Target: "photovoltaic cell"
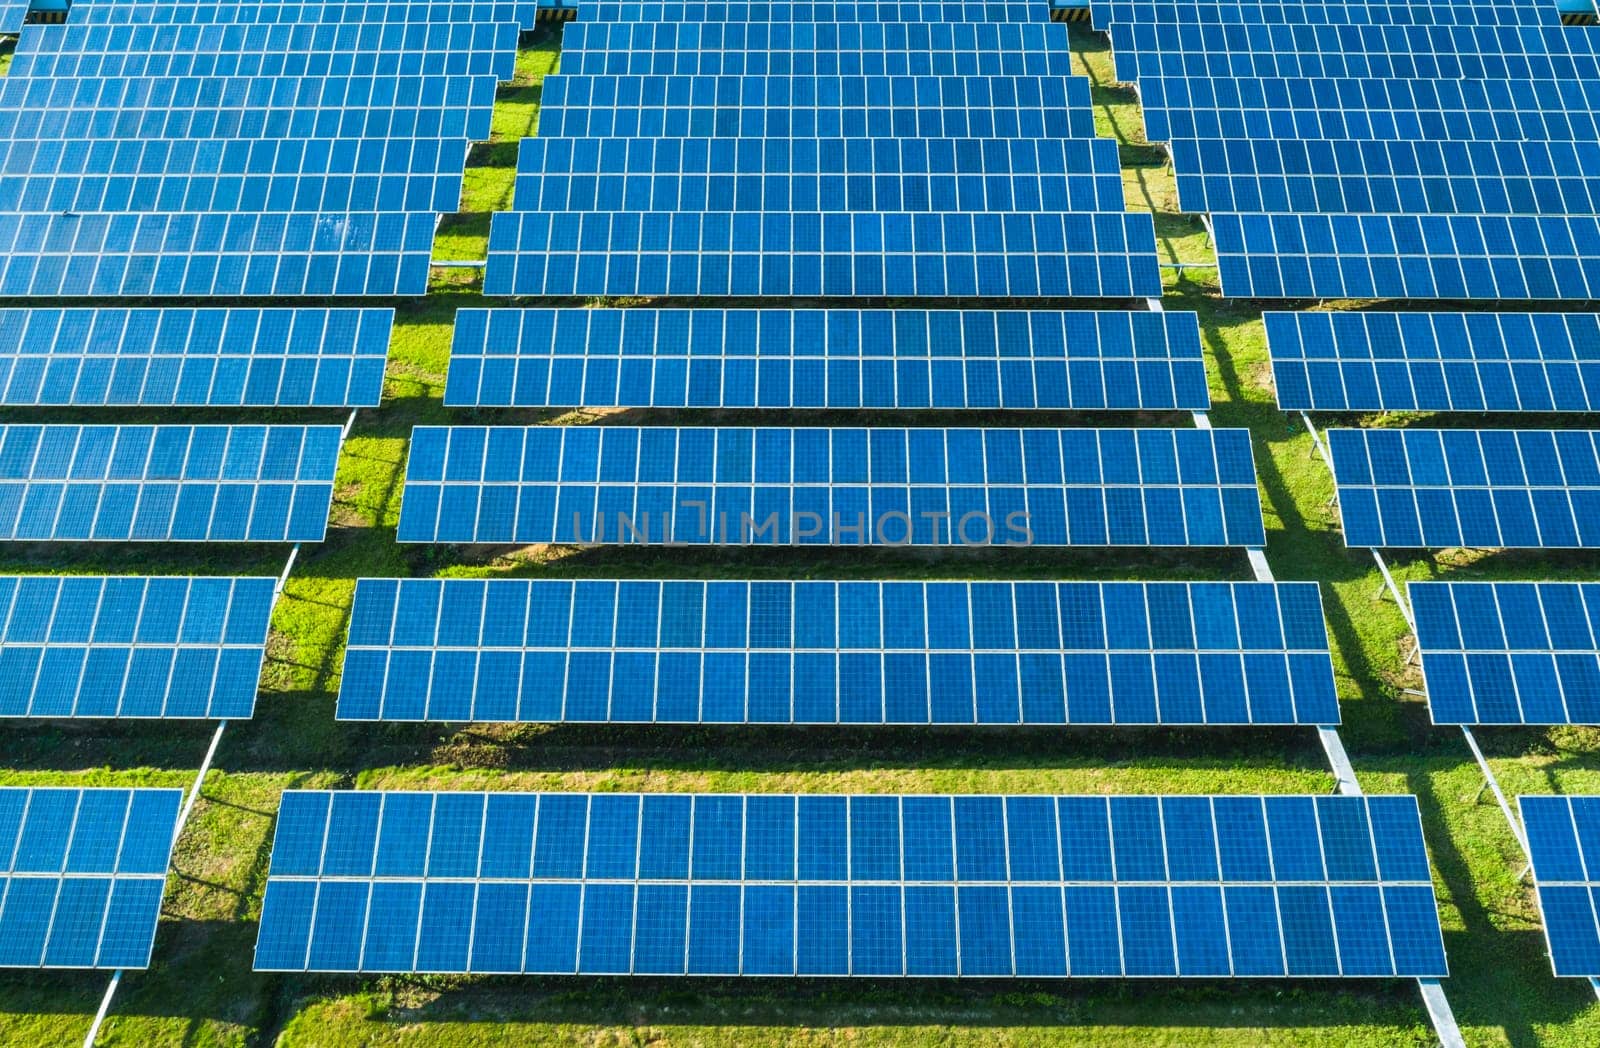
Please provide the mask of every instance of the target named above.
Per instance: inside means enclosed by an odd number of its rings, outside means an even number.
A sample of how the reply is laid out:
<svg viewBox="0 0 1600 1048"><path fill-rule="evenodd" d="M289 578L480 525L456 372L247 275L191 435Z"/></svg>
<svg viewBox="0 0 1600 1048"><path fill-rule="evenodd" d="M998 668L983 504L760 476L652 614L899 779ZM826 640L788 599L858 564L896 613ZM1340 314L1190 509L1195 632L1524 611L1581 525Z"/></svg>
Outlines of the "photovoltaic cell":
<svg viewBox="0 0 1600 1048"><path fill-rule="evenodd" d="M6 405L161 406L375 406L379 403L393 317L393 309L101 309L0 309L0 402Z"/></svg>
<svg viewBox="0 0 1600 1048"><path fill-rule="evenodd" d="M1600 977L1600 922L1595 915L1600 898L1600 796L1539 796L1525 795L1518 798L1531 852L1532 869L1554 973L1559 977Z"/></svg>
<svg viewBox="0 0 1600 1048"><path fill-rule="evenodd" d="M1588 300L1600 298L1600 216L1337 214L1214 214L1210 217L1223 295L1244 298L1402 298L1464 300Z"/></svg>
<svg viewBox="0 0 1600 1048"><path fill-rule="evenodd" d="M457 312L444 403L453 406L592 406L679 407L1207 410L1209 402L1198 324L1194 314L1182 312L827 310L464 309Z"/></svg>
<svg viewBox="0 0 1600 1048"><path fill-rule="evenodd" d="M579 5L579 22L641 22L654 23L731 22L853 22L870 23L917 22L1039 23L1048 21L1048 10L1040 4L999 0L957 0L953 2L795 2L692 2L648 0L644 2L587 2Z"/></svg>
<svg viewBox="0 0 1600 1048"><path fill-rule="evenodd" d="M326 138L264 139L89 139L0 141L0 176L44 176L47 185L62 175L136 176L170 178L178 176L256 176L238 181L240 194L264 175L346 176L354 180L400 175L460 181L469 143L462 139L410 138L396 139ZM20 204L26 197L6 198L9 204ZM231 184L219 177L219 185Z"/></svg>
<svg viewBox="0 0 1600 1048"><path fill-rule="evenodd" d="M0 717L226 718L249 719L253 711L274 600L275 580L270 577L102 577L0 576Z"/></svg>
<svg viewBox="0 0 1600 1048"><path fill-rule="evenodd" d="M1236 24L1339 26L1433 25L1444 26L1556 26L1555 11L1535 0L1519 0L1493 5L1418 5L1407 0L1376 0L1372 2L1336 0L1292 0L1267 4L1242 4L1229 0L1093 0L1091 7L1094 28L1103 29L1114 22Z"/></svg>
<svg viewBox="0 0 1600 1048"><path fill-rule="evenodd" d="M185 541L318 542L326 530L341 434L340 426L97 426L12 424L0 427L0 539L22 541Z"/></svg>
<svg viewBox="0 0 1600 1048"><path fill-rule="evenodd" d="M0 787L0 967L142 969L149 966L182 792L176 789L97 789Z"/></svg>
<svg viewBox="0 0 1600 1048"><path fill-rule="evenodd" d="M535 28L538 4L533 0L512 0L508 2L413 2L293 3L260 3L204 2L179 4L117 0L78 0L72 21L76 24L113 25L227 24L264 25L283 23L345 23L516 22L524 31Z"/></svg>
<svg viewBox="0 0 1600 1048"><path fill-rule="evenodd" d="M387 793L286 791L280 809L254 964L259 971L391 971L784 976L1439 977L1447 968L1416 801L1412 796L1235 796L1141 797Z"/></svg>
<svg viewBox="0 0 1600 1048"><path fill-rule="evenodd" d="M1278 403L1283 410L1514 412L1600 412L1600 315L1572 313L1399 313L1267 312L1264 317Z"/></svg>
<svg viewBox="0 0 1600 1048"><path fill-rule="evenodd" d="M1366 430L1334 429L1327 432L1346 541L1352 547L1592 548L1600 544L1600 460L1591 430Z"/></svg>
<svg viewBox="0 0 1600 1048"><path fill-rule="evenodd" d="M258 214L233 212L76 214L0 212L0 246L5 256L0 294L19 297L146 296L377 296L426 294L436 216L433 212L300 213Z"/></svg>
<svg viewBox="0 0 1600 1048"><path fill-rule="evenodd" d="M492 217L483 290L486 295L895 296L1152 298L1162 293L1152 217L1147 213L801 212L497 212Z"/></svg>
<svg viewBox="0 0 1600 1048"><path fill-rule="evenodd" d="M1339 716L1318 591L1314 583L706 582L363 579L358 582L339 699L340 719L646 723L1132 725L1336 724Z"/></svg>
<svg viewBox="0 0 1600 1048"><path fill-rule="evenodd" d="M1265 538L1247 430L863 429L709 428L549 426L521 427L418 427L413 432L398 534L400 542L525 543L657 543L795 545L992 545L1261 546Z"/></svg>
<svg viewBox="0 0 1600 1048"><path fill-rule="evenodd" d="M1600 724L1600 646L1593 627L1600 622L1600 585L1573 583L1469 583L1413 582L1408 584L1432 718L1438 724Z"/></svg>
<svg viewBox="0 0 1600 1048"><path fill-rule="evenodd" d="M563 57L579 64L562 68L571 73L615 73L615 69L584 69L591 61L629 53L693 58L703 54L744 55L753 61L804 61L807 54L818 60L871 61L879 57L886 62L922 59L966 61L979 54L1002 56L1070 53L1069 27L1049 22L1025 23L964 22L718 22L714 21L605 23L577 21L563 27Z"/></svg>
<svg viewBox="0 0 1600 1048"><path fill-rule="evenodd" d="M15 35L22 31L25 19L30 6L29 0L8 0L0 5L0 33Z"/></svg>
<svg viewBox="0 0 1600 1048"><path fill-rule="evenodd" d="M749 52L741 50L568 50L572 45L563 42L563 73L613 76L632 75L759 76L799 75L812 76L1064 76L1076 73L1071 51L1064 44L1058 50L1000 51L871 50L819 52L803 50ZM601 23L573 23L574 28L599 27Z"/></svg>
<svg viewBox="0 0 1600 1048"><path fill-rule="evenodd" d="M540 137L698 137L731 136L780 138L845 137L902 138L1025 137L1091 137L1095 135L1088 80L1080 76L1034 77L993 77L764 76L760 77L594 76L559 74L545 78L539 117Z"/></svg>

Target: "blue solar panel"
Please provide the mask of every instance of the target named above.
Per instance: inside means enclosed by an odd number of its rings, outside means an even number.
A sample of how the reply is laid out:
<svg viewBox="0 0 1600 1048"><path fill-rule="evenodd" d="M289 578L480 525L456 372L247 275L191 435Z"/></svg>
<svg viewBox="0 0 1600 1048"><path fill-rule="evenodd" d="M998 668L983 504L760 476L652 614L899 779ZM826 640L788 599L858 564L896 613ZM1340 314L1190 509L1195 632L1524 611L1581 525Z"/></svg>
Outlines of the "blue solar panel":
<svg viewBox="0 0 1600 1048"><path fill-rule="evenodd" d="M142 969L149 966L182 792L176 789L97 789L0 787L0 967Z"/></svg>
<svg viewBox="0 0 1600 1048"><path fill-rule="evenodd" d="M603 406L674 407L1208 410L1209 399L1197 318L1186 312L823 310L667 310L633 309L461 309L457 313L444 403L453 406Z"/></svg>
<svg viewBox="0 0 1600 1048"><path fill-rule="evenodd" d="M497 972L659 975L932 976L1438 977L1447 968L1415 797L1198 796L1164 797L518 794L287 791L280 810L254 963L256 970Z"/></svg>
<svg viewBox="0 0 1600 1048"><path fill-rule="evenodd" d="M488 139L497 82L495 76L457 77L430 76L375 78L368 76L314 77L155 77L88 79L0 78L0 139L20 139L406 137Z"/></svg>
<svg viewBox="0 0 1600 1048"><path fill-rule="evenodd" d="M1177 77L1145 76L1139 79L1139 97L1148 140L1159 143L1181 138L1411 139L1482 141L1544 140L1600 142L1600 81L1437 80L1345 78Z"/></svg>
<svg viewBox="0 0 1600 1048"><path fill-rule="evenodd" d="M587 76L559 74L544 79L538 126L540 137L722 137L1027 138L1094 137L1095 131L1088 79L1080 76L1030 77L808 77L804 76L702 77Z"/></svg>
<svg viewBox="0 0 1600 1048"><path fill-rule="evenodd" d="M30 0L5 0L0 6L0 33L15 35L22 31L25 19L31 4Z"/></svg>
<svg viewBox="0 0 1600 1048"><path fill-rule="evenodd" d="M1162 294L1153 223L1149 213L825 213L619 212L502 212L493 214L483 292L488 295L884 296L1152 298Z"/></svg>
<svg viewBox="0 0 1600 1048"><path fill-rule="evenodd" d="M252 406L376 406L380 399L393 313L392 309L85 309L0 309L0 402L7 405Z"/></svg>
<svg viewBox="0 0 1600 1048"><path fill-rule="evenodd" d="M1053 23L781 22L712 22L698 20L624 23L575 22L563 28L563 69L567 72L613 72L609 68L592 70L570 67L569 60L582 64L609 53L680 54L687 58L706 53L744 54L755 60L790 53L798 63L806 53L815 54L819 61L831 55L883 56L886 61L898 61L897 52L909 57L947 55L962 61L980 53L999 55L1043 53L1070 54L1069 28Z"/></svg>
<svg viewBox="0 0 1600 1048"><path fill-rule="evenodd" d="M437 216L432 213L120 213L116 214L0 213L0 245L5 254L0 293L9 296L232 296L425 295Z"/></svg>
<svg viewBox="0 0 1600 1048"><path fill-rule="evenodd" d="M1354 547L1592 548L1600 545L1600 457L1591 431L1365 430L1333 429L1328 435L1347 545Z"/></svg>
<svg viewBox="0 0 1600 1048"><path fill-rule="evenodd" d="M1463 583L1413 582L1408 584L1432 718L1436 724L1600 724L1600 647L1591 624L1600 622L1600 585L1572 583Z"/></svg>
<svg viewBox="0 0 1600 1048"><path fill-rule="evenodd" d="M1242 298L1401 298L1459 300L1588 300L1600 298L1600 217L1428 215L1218 214L1211 218L1223 295Z"/></svg>
<svg viewBox="0 0 1600 1048"><path fill-rule="evenodd" d="M520 146L515 192L516 209L534 211L637 211L816 212L820 210L1018 212L1029 211L1122 212L1125 194L1114 142L1108 139L826 139L776 140L737 138L686 139L525 139Z"/></svg>
<svg viewBox="0 0 1600 1048"><path fill-rule="evenodd" d="M1424 5L1405 0L1376 0L1278 0L1272 3L1241 3L1231 0L1091 0L1094 27L1102 30L1114 22L1240 24L1338 26L1434 25L1439 26L1558 26L1554 6L1534 0L1517 0L1489 5L1442 4Z"/></svg>
<svg viewBox="0 0 1600 1048"><path fill-rule="evenodd" d="M1339 714L1318 589L1315 583L708 582L361 579L357 586L339 698L340 719L387 720L852 724L1205 725L1338 723Z"/></svg>
<svg viewBox="0 0 1600 1048"><path fill-rule="evenodd" d="M23 29L7 77L138 76L349 76L492 75L505 82L514 76L518 28L514 22L488 23L459 22L282 24L252 30L242 26L176 26L94 25L36 26Z"/></svg>
<svg viewBox="0 0 1600 1048"><path fill-rule="evenodd" d="M848 2L763 2L672 0L648 0L644 2L584 2L578 7L580 22L779 22L790 21L886 23L895 22L973 22L988 23L1049 21L1048 9L1044 4L1001 0L947 0L943 2Z"/></svg>
<svg viewBox="0 0 1600 1048"><path fill-rule="evenodd" d="M634 75L759 76L799 75L812 76L1067 76L1076 72L1072 54L1064 44L1059 50L1007 51L849 51L845 52L781 51L628 51L616 50L570 51L563 47L563 73L608 76Z"/></svg>
<svg viewBox="0 0 1600 1048"><path fill-rule="evenodd" d="M1573 313L1441 313L1267 312L1264 317L1278 403L1285 410L1377 411L1600 412L1600 315Z"/></svg>
<svg viewBox="0 0 1600 1048"><path fill-rule="evenodd" d="M391 175L374 177L302 174L235 176L56 174L0 175L0 208L10 211L107 212L111 213L151 211L282 213L323 211L452 212L459 208L463 177L459 171L434 175Z"/></svg>
<svg viewBox="0 0 1600 1048"><path fill-rule="evenodd" d="M0 427L0 539L19 540L316 542L322 539L327 523L341 435L340 426L95 426L14 424Z"/></svg>
<svg viewBox="0 0 1600 1048"><path fill-rule="evenodd" d="M1446 214L1583 214L1600 212L1600 143L1384 141L1341 141L1177 139L1169 144L1177 184L1180 209L1187 212L1391 212Z"/></svg>
<svg viewBox="0 0 1600 1048"><path fill-rule="evenodd" d="M399 139L325 138L261 139L90 139L0 141L0 176L112 175L133 176L200 176L333 175L375 181L384 176L430 177L441 182L451 175L458 191L469 143L462 139L403 138ZM238 192L255 191L256 180L219 180L219 186L238 184ZM5 200L11 210L19 209L23 196ZM48 186L56 180L48 177L41 180Z"/></svg>
<svg viewBox="0 0 1600 1048"><path fill-rule="evenodd" d="M417 427L413 432L398 534L400 542L751 544L1261 546L1265 538L1247 430L837 429L537 426L533 427Z"/></svg>
<svg viewBox="0 0 1600 1048"><path fill-rule="evenodd" d="M447 2L394 2L304 3L187 2L179 4L117 0L76 0L71 21L75 24L113 25L132 24L217 24L342 23L515 22L526 31L535 28L538 3L533 0Z"/></svg>
<svg viewBox="0 0 1600 1048"><path fill-rule="evenodd" d="M1533 873L1554 973L1558 976L1600 977L1600 920L1595 916L1600 899L1600 796L1537 796L1525 795L1518 798L1530 848Z"/></svg>
<svg viewBox="0 0 1600 1048"><path fill-rule="evenodd" d="M0 717L249 718L253 711L274 599L275 581L272 577L196 578L0 576Z"/></svg>

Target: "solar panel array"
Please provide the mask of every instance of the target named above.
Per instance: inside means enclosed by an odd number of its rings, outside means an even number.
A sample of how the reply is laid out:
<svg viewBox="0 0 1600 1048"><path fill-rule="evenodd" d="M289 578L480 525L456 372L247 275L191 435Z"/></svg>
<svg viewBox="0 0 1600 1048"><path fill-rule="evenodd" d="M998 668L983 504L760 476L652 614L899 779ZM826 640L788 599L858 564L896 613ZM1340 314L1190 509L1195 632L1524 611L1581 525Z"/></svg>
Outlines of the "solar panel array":
<svg viewBox="0 0 1600 1048"><path fill-rule="evenodd" d="M398 533L400 542L776 545L1261 546L1265 536L1247 430L782 428L530 427L418 427L413 432Z"/></svg>
<svg viewBox="0 0 1600 1048"><path fill-rule="evenodd" d="M1442 976L1446 964L1416 801L1411 797L858 796L400 793L287 791L280 810L255 957L257 971L486 972L662 975L1009 976Z"/></svg>
<svg viewBox="0 0 1600 1048"><path fill-rule="evenodd" d="M0 576L0 717L117 717L246 719L252 716L275 594L273 577L195 577Z"/></svg>
<svg viewBox="0 0 1600 1048"><path fill-rule="evenodd" d="M85 789L50 787L0 787L0 967L142 969L149 966L182 792L176 789Z"/></svg>
<svg viewBox="0 0 1600 1048"><path fill-rule="evenodd" d="M1409 587L1430 707L1435 724L1600 724L1600 647L1595 627L1600 624L1600 585L1584 583L1412 582Z"/></svg>
<svg viewBox="0 0 1600 1048"><path fill-rule="evenodd" d="M132 309L0 309L0 405L317 407L376 406L380 398L393 315L393 309Z"/></svg>
<svg viewBox="0 0 1600 1048"><path fill-rule="evenodd" d="M1600 298L1600 223L1592 156L1600 139L1600 48L1561 27L1552 10L1530 3L1444 10L1405 4L1274 4L1123 2L1096 4L1096 25L1111 26L1118 76L1136 81L1149 140L1171 142L1182 207L1210 213L1223 293L1231 297L1580 300Z"/></svg>
<svg viewBox="0 0 1600 1048"><path fill-rule="evenodd" d="M11 73L0 86L0 246L7 256L0 292L11 297L418 295L426 291L436 215L459 207L467 141L487 138L496 84L514 71L517 5L337 5L183 4L178 7L120 3L80 3L70 26L35 27L21 37Z"/></svg>
<svg viewBox="0 0 1600 1048"><path fill-rule="evenodd" d="M354 23L514 22L524 30L535 28L538 4L533 0L356 0L330 3L274 2L250 3L216 2L212 0L179 4L162 3L157 0L77 0L78 13L71 20L76 24L107 25L271 25L283 23L337 24Z"/></svg>
<svg viewBox="0 0 1600 1048"><path fill-rule="evenodd" d="M335 467L342 433L340 426L246 425L10 425L0 426L0 539L16 541L185 541L316 542L322 540L329 516Z"/></svg>
<svg viewBox="0 0 1600 1048"><path fill-rule="evenodd" d="M934 158L950 151L949 139L1009 140L1027 152L1029 141L1094 138L1088 80L1062 73L1070 51L1043 7L1027 4L596 3L583 5L564 50L568 65L543 81L538 141L524 143L514 211L492 217L485 294L523 296L1154 297L1161 293L1151 216L1124 211L1121 185L1116 166L1079 168L1082 179L1008 166L998 150L972 151L984 178L938 179L940 167L906 167L913 143ZM806 164L813 150L827 163L829 138L864 144L841 183L828 168ZM612 168L602 153L623 138L656 140L666 149L632 148L638 167ZM693 166L701 152L729 160L724 169Z"/></svg>
<svg viewBox="0 0 1600 1048"><path fill-rule="evenodd" d="M1592 548L1600 544L1600 455L1591 430L1372 430L1332 429L1327 432L1347 545L1358 547Z"/></svg>
<svg viewBox="0 0 1600 1048"><path fill-rule="evenodd" d="M339 699L340 719L392 720L864 724L1334 724L1339 716L1318 589L1313 583L710 582L363 579L358 581Z"/></svg>
<svg viewBox="0 0 1600 1048"><path fill-rule="evenodd" d="M1596 916L1600 895L1600 797L1519 796L1519 808L1526 827L1533 874L1554 973L1558 976L1600 977L1600 920Z"/></svg>
<svg viewBox="0 0 1600 1048"><path fill-rule="evenodd" d="M868 310L631 309L465 309L457 311L445 396L445 405L538 407L563 405L653 407L866 408L1206 410L1209 403L1197 318L1192 313Z"/></svg>
<svg viewBox="0 0 1600 1048"><path fill-rule="evenodd" d="M1477 313L1267 312L1263 316L1279 406L1287 411L1600 412L1600 317L1594 314L1481 312Z"/></svg>

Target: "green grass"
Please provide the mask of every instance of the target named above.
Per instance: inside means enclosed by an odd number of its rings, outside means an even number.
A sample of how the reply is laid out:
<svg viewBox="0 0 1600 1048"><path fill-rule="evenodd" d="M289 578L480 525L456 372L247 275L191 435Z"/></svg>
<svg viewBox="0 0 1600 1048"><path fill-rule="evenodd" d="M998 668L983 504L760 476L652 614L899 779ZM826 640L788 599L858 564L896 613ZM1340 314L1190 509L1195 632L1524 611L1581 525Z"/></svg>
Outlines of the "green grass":
<svg viewBox="0 0 1600 1048"><path fill-rule="evenodd" d="M1137 564L1096 552L1011 550L918 555L897 551L696 551L415 548L394 543L408 433L414 425L448 421L589 421L532 412L445 412L441 400L454 310L482 303L472 270L440 270L428 300L400 303L382 409L360 412L342 456L329 540L303 551L277 610L257 718L231 726L175 858L153 970L128 974L101 1042L115 1045L468 1046L511 1045L1162 1045L1425 1046L1432 1035L1411 984L1125 982L888 983L283 977L253 975L250 963L279 792L304 786L646 790L1237 792L1327 791L1332 778L1309 731L934 731L535 727L341 726L332 719L350 600L356 577L422 575L648 575L1249 578L1238 554L1141 554ZM1342 547L1327 472L1302 426L1274 409L1258 307L1219 299L1214 268L1168 271L1164 308L1197 311L1208 349L1215 424L1251 429L1269 529L1268 557L1278 578L1322 581L1349 747L1364 788L1420 796L1453 974L1445 985L1471 1045L1576 1046L1600 1044L1600 1009L1584 984L1551 978L1532 893L1515 879L1521 860L1458 735L1430 728L1424 706L1401 690L1418 684L1401 615L1383 598L1372 562ZM208 725L9 725L0 744L0 783L188 783L210 736ZM517 140L536 129L540 77L556 67L559 30L543 30L520 54L516 82L503 88L492 142L473 151L462 208L437 238L436 258L482 259L488 212L509 206ZM1130 208L1154 210L1164 262L1212 261L1201 224L1178 214L1164 157L1144 143L1133 92L1110 83L1110 58L1098 38L1077 33L1101 133L1121 140ZM64 1044L81 1039L105 983L96 973L0 974L0 1045ZM6 550L0 571L278 572L284 551L259 547L175 551L122 546ZM1481 737L1508 792L1600 792L1599 733L1491 731ZM1592 559L1459 554L1401 558L1398 577L1596 577Z"/></svg>

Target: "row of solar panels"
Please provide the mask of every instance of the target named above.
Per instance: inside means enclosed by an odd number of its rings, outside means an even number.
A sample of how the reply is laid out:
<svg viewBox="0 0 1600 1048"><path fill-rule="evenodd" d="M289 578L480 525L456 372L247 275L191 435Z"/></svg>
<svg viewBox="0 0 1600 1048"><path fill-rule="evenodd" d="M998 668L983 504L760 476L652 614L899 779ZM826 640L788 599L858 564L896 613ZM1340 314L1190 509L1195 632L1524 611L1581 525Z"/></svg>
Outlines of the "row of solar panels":
<svg viewBox="0 0 1600 1048"><path fill-rule="evenodd" d="M1406 795L1355 798L1275 796L1066 797L287 792L280 808L254 965L259 970L947 976L1443 976L1446 960L1416 799ZM0 798L0 967L144 968L151 958L182 793L175 789L4 788ZM1599 974L1600 797L1520 797L1533 853L1533 873L1557 975Z"/></svg>
<svg viewBox="0 0 1600 1048"><path fill-rule="evenodd" d="M1168 725L1331 725L1340 720L1319 594L1310 583L749 582L363 579L357 583L338 706L340 719L705 724ZM252 716L275 591L272 578L71 577L0 577L0 716L43 718L247 718ZM1600 724L1600 585L1589 583L1410 583L1432 718L1439 724Z"/></svg>

